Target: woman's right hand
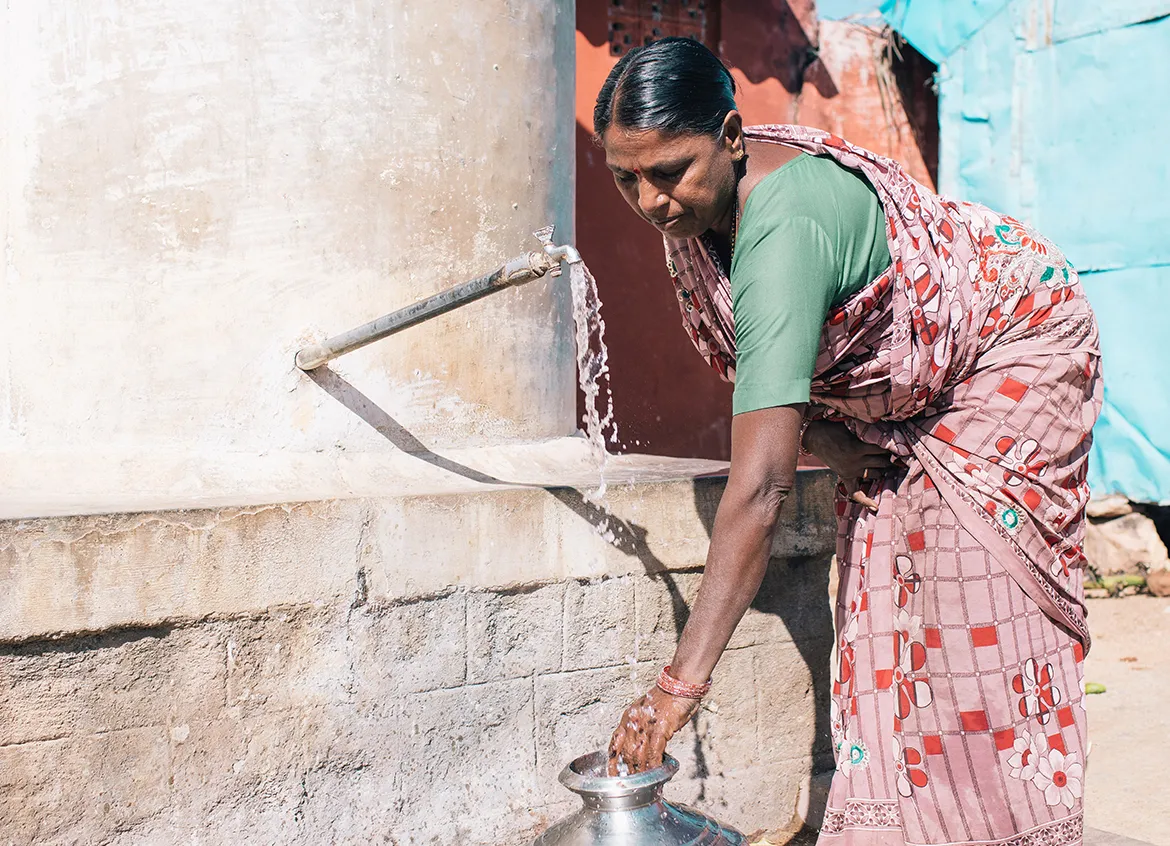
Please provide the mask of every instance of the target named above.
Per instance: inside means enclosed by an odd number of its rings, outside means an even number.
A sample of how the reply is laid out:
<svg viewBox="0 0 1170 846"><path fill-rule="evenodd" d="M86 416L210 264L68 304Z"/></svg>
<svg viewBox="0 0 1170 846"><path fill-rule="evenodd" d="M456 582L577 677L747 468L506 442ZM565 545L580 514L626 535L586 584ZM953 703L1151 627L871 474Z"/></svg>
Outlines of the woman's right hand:
<svg viewBox="0 0 1170 846"><path fill-rule="evenodd" d="M655 686L626 709L610 741L607 772L609 776L628 775L661 766L667 742L698 712L700 700L673 696Z"/></svg>
<svg viewBox="0 0 1170 846"><path fill-rule="evenodd" d="M892 455L887 450L859 439L842 423L823 421L813 421L807 428L804 435L804 447L838 474L850 498L874 511L878 508L878 503L860 489L861 483L879 476L892 467Z"/></svg>

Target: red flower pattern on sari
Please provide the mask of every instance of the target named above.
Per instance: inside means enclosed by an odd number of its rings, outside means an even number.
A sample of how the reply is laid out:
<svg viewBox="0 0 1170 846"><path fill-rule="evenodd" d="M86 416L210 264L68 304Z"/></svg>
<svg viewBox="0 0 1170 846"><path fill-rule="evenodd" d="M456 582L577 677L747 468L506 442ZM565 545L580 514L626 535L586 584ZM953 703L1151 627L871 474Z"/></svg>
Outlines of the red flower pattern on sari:
<svg viewBox="0 0 1170 846"><path fill-rule="evenodd" d="M1078 545L1072 545L1058 553L1049 570L1054 577L1067 579L1071 578L1073 573L1080 573L1084 558L1082 547Z"/></svg>
<svg viewBox="0 0 1170 846"><path fill-rule="evenodd" d="M913 571L912 562L908 556L899 555L895 556L895 571L894 575L896 595L896 603L898 608L905 608L913 594L917 593L921 584L921 577Z"/></svg>
<svg viewBox="0 0 1170 846"><path fill-rule="evenodd" d="M893 684L896 694L895 715L899 721L908 717L912 707L927 707L934 700L931 688L924 675L916 675L926 666L926 646L916 639L921 632L922 622L920 617L912 616L903 611L898 616L895 634L895 665L893 671Z"/></svg>
<svg viewBox="0 0 1170 846"><path fill-rule="evenodd" d="M921 766L923 759L921 752L911 747L903 748L901 738L893 737L894 753L894 769L898 791L901 796L909 798L912 794L914 787L923 788L930 782Z"/></svg>
<svg viewBox="0 0 1170 846"><path fill-rule="evenodd" d="M941 286L932 278L929 267L920 263L915 270L916 276L913 282L918 301L912 310L912 324L926 344L933 344L939 334L939 327L933 316L937 314L941 300Z"/></svg>
<svg viewBox="0 0 1170 846"><path fill-rule="evenodd" d="M1047 724L1053 712L1062 699L1061 692L1053 683L1053 666L1047 663L1042 666L1033 658L1029 658L1021 668L1021 672L1014 677L1012 684L1013 690L1021 696L1018 707L1022 717L1035 716L1041 724Z"/></svg>
<svg viewBox="0 0 1170 846"><path fill-rule="evenodd" d="M989 457L990 461L1003 467L1003 479L1007 485L1013 487L1022 485L1028 479L1034 479L1043 476L1047 468L1047 461L1036 461L1041 450L1037 440L1029 439L1019 444L1015 438L1005 436L996 441L996 448L1000 455Z"/></svg>
<svg viewBox="0 0 1170 846"><path fill-rule="evenodd" d="M838 683L841 690L847 698L853 697L854 684L854 665L855 657L853 645L857 635L858 627L858 616L854 613L842 632L838 642Z"/></svg>

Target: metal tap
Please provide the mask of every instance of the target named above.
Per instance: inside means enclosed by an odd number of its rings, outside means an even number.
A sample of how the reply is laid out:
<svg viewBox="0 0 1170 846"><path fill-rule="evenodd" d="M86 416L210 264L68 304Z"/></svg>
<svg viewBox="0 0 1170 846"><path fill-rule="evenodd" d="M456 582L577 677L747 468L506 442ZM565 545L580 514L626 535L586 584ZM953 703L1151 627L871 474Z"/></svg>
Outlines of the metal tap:
<svg viewBox="0 0 1170 846"><path fill-rule="evenodd" d="M554 226L550 224L532 233L544 246L544 251L547 256L557 263L556 267L549 272L550 277L560 276L562 271L560 263L574 264L582 261L580 254L570 244L554 246L552 240Z"/></svg>
<svg viewBox="0 0 1170 846"><path fill-rule="evenodd" d="M303 348L297 352L295 360L297 368L307 371L320 366L337 357L503 289L520 285L546 275L556 277L562 275L561 263L575 264L583 259L571 245L554 246L552 242L554 227L549 225L533 233L543 246L541 251L533 250L515 257L488 274L466 282L320 343Z"/></svg>

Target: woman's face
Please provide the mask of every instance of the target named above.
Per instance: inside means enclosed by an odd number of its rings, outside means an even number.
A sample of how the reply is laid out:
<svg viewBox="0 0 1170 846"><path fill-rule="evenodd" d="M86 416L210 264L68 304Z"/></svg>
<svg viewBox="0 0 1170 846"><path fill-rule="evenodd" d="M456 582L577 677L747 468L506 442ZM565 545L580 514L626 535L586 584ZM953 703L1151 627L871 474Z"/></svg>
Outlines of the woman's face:
<svg viewBox="0 0 1170 846"><path fill-rule="evenodd" d="M615 183L627 203L644 219L668 236L679 239L696 237L714 227L729 214L735 191L735 167L732 157L742 145L738 114L731 112L719 138L696 134L664 134L657 130L631 130L612 125L602 136L607 165L614 174Z"/></svg>

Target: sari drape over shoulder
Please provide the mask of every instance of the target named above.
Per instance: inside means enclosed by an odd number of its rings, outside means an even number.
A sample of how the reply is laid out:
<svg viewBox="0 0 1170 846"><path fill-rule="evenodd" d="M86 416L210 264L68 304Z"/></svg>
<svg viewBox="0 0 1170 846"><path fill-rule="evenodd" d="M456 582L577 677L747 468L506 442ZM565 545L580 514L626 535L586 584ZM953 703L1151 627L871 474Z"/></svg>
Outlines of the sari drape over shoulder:
<svg viewBox="0 0 1170 846"><path fill-rule="evenodd" d="M1072 267L1057 247L1024 224L983 207L938 196L909 177L897 163L810 127L774 125L747 128L748 141L780 143L857 170L874 186L886 216L891 267L828 315L813 376L809 414L844 422L859 438L893 452L899 465L867 491L880 503L876 514L839 496L837 643L831 719L838 762L820 838L826 843L1066 845L1081 840L1085 730L1081 665L1089 644L1082 585L1087 459L1102 394L1097 324ZM728 279L703 239L665 242L686 328L699 351L724 378L735 380L735 331Z"/></svg>

